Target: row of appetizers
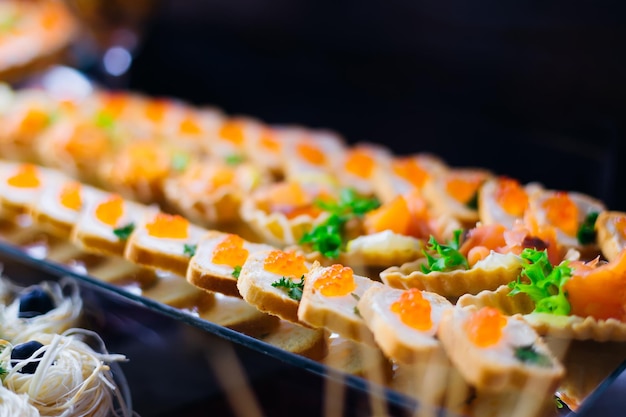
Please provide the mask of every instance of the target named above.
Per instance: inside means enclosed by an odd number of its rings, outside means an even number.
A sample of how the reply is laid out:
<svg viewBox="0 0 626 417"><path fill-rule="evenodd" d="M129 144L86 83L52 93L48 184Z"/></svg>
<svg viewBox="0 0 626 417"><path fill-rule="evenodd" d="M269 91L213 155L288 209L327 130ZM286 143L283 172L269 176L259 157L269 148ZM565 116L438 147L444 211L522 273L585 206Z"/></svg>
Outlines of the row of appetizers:
<svg viewBox="0 0 626 417"><path fill-rule="evenodd" d="M64 279L58 282L45 281L28 287L17 286L5 277L0 277L0 366L1 372L0 395L0 415L31 417L76 416L102 417L115 416L128 417L132 415L124 387L117 384L124 379L115 376L111 369L111 363L127 361L124 355L107 353L101 338L95 332L79 328L83 323L83 303L77 284L72 280Z"/></svg>
<svg viewBox="0 0 626 417"><path fill-rule="evenodd" d="M469 269L461 269L461 263L469 263L459 244L460 232L455 233L457 240L448 246L432 241L426 260L404 279L393 280L388 269L381 276L383 283L355 273L351 267L337 264L323 266L318 261L310 262L301 251L292 251L246 240L240 236L197 226L182 216L169 214L155 207L129 201L116 194L83 185L55 170L22 163L4 162L0 167L0 217L13 220L27 213L41 227L73 242L86 251L121 257L139 265L184 276L192 284L207 291L240 297L259 310L296 324L329 331L352 340L379 347L389 359L402 363L428 363L429 357L442 349L470 384L482 390L516 390L528 385L530 380L539 379L547 393L552 392L563 375L563 368L545 347L540 335L552 332L563 337L605 340L624 340L626 332L623 316L595 318L594 314L619 314L621 292L603 293L597 283L624 277L618 271L624 267L625 251L613 261L602 266L569 259L553 267L548 252L527 247L527 231L509 230L500 225L480 225L470 230L465 242L474 242L472 247L488 247L488 255L478 258ZM505 309L500 305L488 305L493 299L491 291L470 295L453 286L472 281L471 294L503 285L526 310ZM416 273L440 283L449 280L454 290L449 293L429 291ZM523 289L533 284L546 291L540 299ZM602 294L604 310L598 310L598 299L587 297L589 293ZM490 248L494 245L513 248L505 253ZM476 360L462 360L465 351L471 351ZM581 316L568 316L571 311L582 311ZM555 314L561 314L564 320L554 320ZM560 284L575 283L565 290ZM440 267L453 265L452 272ZM529 284L523 280L524 275L532 280ZM544 309L531 314L541 305ZM524 319L514 313L524 313Z"/></svg>

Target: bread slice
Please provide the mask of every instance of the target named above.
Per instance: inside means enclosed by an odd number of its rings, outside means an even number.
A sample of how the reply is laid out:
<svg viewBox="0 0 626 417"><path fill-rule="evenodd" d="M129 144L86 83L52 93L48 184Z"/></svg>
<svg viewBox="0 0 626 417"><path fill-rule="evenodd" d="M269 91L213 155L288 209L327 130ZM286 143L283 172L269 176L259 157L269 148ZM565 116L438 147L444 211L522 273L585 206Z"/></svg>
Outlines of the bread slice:
<svg viewBox="0 0 626 417"><path fill-rule="evenodd" d="M155 210L143 205L125 200L116 194L107 193L88 202L72 230L71 239L74 243L85 251L104 255L123 256L127 243L129 235L136 226L141 222L148 211ZM114 222L109 218L107 224L99 218L97 213L106 212L110 206L116 206L109 210L113 211L119 209L121 213Z"/></svg>
<svg viewBox="0 0 626 417"><path fill-rule="evenodd" d="M215 303L215 298L213 294L201 290L189 284L184 280L180 279L180 277L170 273L159 271L157 280L150 286L141 291L141 295L146 298L180 309L186 309L192 313L196 313L213 307Z"/></svg>
<svg viewBox="0 0 626 417"><path fill-rule="evenodd" d="M272 284L280 282L281 278L285 278L288 283L300 283L301 277L290 276L290 269L285 269L286 274L272 272L265 270L265 261L276 254L289 253L278 250L271 251L262 251L250 254L242 268L237 283L237 287L243 299L263 312L277 316L285 320L298 324L302 324L298 318L298 308L300 301L296 295L294 299L289 295L289 291L285 287L272 286ZM298 262L303 262L306 270L311 266L302 259ZM294 254L288 256L299 257Z"/></svg>
<svg viewBox="0 0 626 417"><path fill-rule="evenodd" d="M326 356L328 352L328 333L322 329L313 329L283 320L281 320L278 328L267 334L260 336L259 339L284 350L293 353L315 360L320 360Z"/></svg>
<svg viewBox="0 0 626 417"><path fill-rule="evenodd" d="M177 215L171 215L157 211L148 213L135 229L129 239L124 253L124 257L134 263L150 268L171 272L182 277L186 276L190 260L195 252L198 243L207 232L204 228L192 224L187 220ZM153 227L157 236L152 235L150 231Z"/></svg>
<svg viewBox="0 0 626 417"><path fill-rule="evenodd" d="M622 231L626 231L626 218L626 212L612 211L605 211L600 213L596 221L595 228L597 235L597 241L603 255L608 261L612 261L616 259L621 251L626 247L626 234Z"/></svg>
<svg viewBox="0 0 626 417"><path fill-rule="evenodd" d="M473 342L468 329L469 323L480 325L476 320L476 314L486 312L486 308L479 309L455 307L444 312L438 332L439 338L452 362L468 382L477 389L489 392L500 392L520 390L534 391L540 397L553 394L565 372L564 368L550 351L545 343L527 322L520 315L510 316L499 315L506 320L500 339L482 348Z"/></svg>
<svg viewBox="0 0 626 417"><path fill-rule="evenodd" d="M191 259L187 270L186 277L188 282L202 289L209 291L218 292L230 296L241 297L238 289L235 268L224 264L218 264L213 262L214 252L220 243L224 241L230 234L214 231L208 231L198 244L195 254ZM266 251L274 249L271 245L257 244L245 241L243 244L243 249L247 250L249 254L260 251ZM239 270L243 264L239 266Z"/></svg>
<svg viewBox="0 0 626 417"><path fill-rule="evenodd" d="M375 346L376 344L372 333L361 316L357 307L358 300L363 296L367 289L373 286L383 285L366 277L354 274L351 268L337 264L327 267L322 267L317 262L305 276L304 290L298 311L298 318L303 322L315 328L324 328L345 338ZM337 295L324 295L324 288L319 288L320 284L328 281L327 289L342 285L342 281L349 285L353 285L353 289L346 291L342 291Z"/></svg>
<svg viewBox="0 0 626 417"><path fill-rule="evenodd" d="M32 204L37 200L39 196L49 185L63 180L65 177L57 171L26 163L17 163L4 161L0 161L0 216L10 220L16 220L20 215L28 213Z"/></svg>
<svg viewBox="0 0 626 417"><path fill-rule="evenodd" d="M199 317L205 320L247 335L254 337L261 337L269 334L277 329L280 323L280 319L276 316L263 313L240 298L228 296L218 293L214 293L215 305L211 308L199 312Z"/></svg>
<svg viewBox="0 0 626 417"><path fill-rule="evenodd" d="M398 301L402 295L412 290L400 290L385 286L371 286L363 295L359 301L357 307L366 324L372 332L376 342L386 356L393 360L401 363L413 365L421 363L427 363L440 347L440 343L436 338L436 332L443 312L453 306L447 299L437 294L425 291L420 293L430 306L430 314L431 326L426 330L418 330L404 322L399 314L392 311L392 305Z"/></svg>
<svg viewBox="0 0 626 417"><path fill-rule="evenodd" d="M320 361L325 365L349 374L364 377L382 384L385 384L391 381L393 376L393 364L383 354L377 347L367 344L358 342L342 337L335 333L331 333L328 343L328 354Z"/></svg>
<svg viewBox="0 0 626 417"><path fill-rule="evenodd" d="M106 192L80 183L66 177L65 179L48 184L42 191L30 207L30 213L37 226L57 237L64 239L70 240L72 234L72 230L80 217L81 210L89 205L90 201L105 196Z"/></svg>

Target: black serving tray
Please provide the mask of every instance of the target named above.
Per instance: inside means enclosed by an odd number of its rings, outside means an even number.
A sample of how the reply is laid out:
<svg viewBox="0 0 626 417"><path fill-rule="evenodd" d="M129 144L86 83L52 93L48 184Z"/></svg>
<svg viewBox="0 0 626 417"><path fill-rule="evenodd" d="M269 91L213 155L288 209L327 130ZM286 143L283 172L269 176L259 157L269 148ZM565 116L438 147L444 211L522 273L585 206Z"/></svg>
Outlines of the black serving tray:
<svg viewBox="0 0 626 417"><path fill-rule="evenodd" d="M193 417L206 415L247 417L268 416L378 416L382 412L390 416L453 416L445 410L421 407L415 399L367 380L329 367L321 363L283 350L257 339L207 321L185 311L135 294L121 287L103 282L68 266L35 257L20 247L0 240L0 262L3 274L18 285L29 285L45 280L55 280L70 276L78 282L84 302L85 316L90 328L101 335L110 352L126 354L129 361L120 365L130 388L134 412L144 417L187 416ZM576 413L564 409L558 414L583 417L616 415L624 415L626 400L620 393L626 389L626 374L618 378L626 366L626 362L620 362L585 399ZM334 390L333 398L342 398L335 406L326 402L328 390Z"/></svg>

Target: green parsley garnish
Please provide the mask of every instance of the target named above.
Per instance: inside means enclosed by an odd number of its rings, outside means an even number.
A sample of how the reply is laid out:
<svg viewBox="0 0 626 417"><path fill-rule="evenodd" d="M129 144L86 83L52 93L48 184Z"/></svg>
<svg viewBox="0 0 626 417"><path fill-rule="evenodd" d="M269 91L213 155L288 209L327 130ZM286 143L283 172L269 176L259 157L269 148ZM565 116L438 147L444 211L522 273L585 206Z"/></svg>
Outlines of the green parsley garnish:
<svg viewBox="0 0 626 417"><path fill-rule="evenodd" d="M185 171L189 164L191 160L191 156L184 152L177 152L172 155L171 161L171 165L172 169L178 172Z"/></svg>
<svg viewBox="0 0 626 417"><path fill-rule="evenodd" d="M355 306L353 310L354 314L360 317L362 317L359 310L357 306Z"/></svg>
<svg viewBox="0 0 626 417"><path fill-rule="evenodd" d="M127 240L128 238L134 230L136 225L132 222L124 226L114 229L113 232L120 240Z"/></svg>
<svg viewBox="0 0 626 417"><path fill-rule="evenodd" d="M380 206L380 202L375 198L361 196L353 189L347 188L340 191L339 201L328 201L318 200L315 202L316 206L331 214L327 220L312 229L303 236L298 243L303 244L310 244L314 250L319 251L323 256L333 259L337 258L345 245L345 226L347 222L354 218L362 216L368 212Z"/></svg>
<svg viewBox="0 0 626 417"><path fill-rule="evenodd" d="M519 360L524 363L528 363L543 367L548 367L552 366L552 362L548 356L544 354L540 353L535 349L533 345L529 345L525 346L514 347L514 356Z"/></svg>
<svg viewBox="0 0 626 417"><path fill-rule="evenodd" d="M184 254L191 258L192 257L195 255L197 247L197 244L184 244L183 254Z"/></svg>
<svg viewBox="0 0 626 417"><path fill-rule="evenodd" d="M562 400L559 397L555 397L555 404L557 408L558 409L562 409L566 406L565 405Z"/></svg>
<svg viewBox="0 0 626 417"><path fill-rule="evenodd" d="M564 286L571 276L571 268L568 267L568 261L563 261L557 266L553 266L550 262L547 254L547 250L542 251L538 251L534 249L527 248L522 251L520 256L523 262L522 270L516 281L509 283L509 287L513 290L508 294L512 296L519 293L526 293L535 303L535 307L534 312L543 313L549 313L557 315L569 315L571 308Z"/></svg>
<svg viewBox="0 0 626 417"><path fill-rule="evenodd" d="M599 214L598 212L592 212L587 215L582 223L579 228L577 235L578 242L583 245L594 243L596 239L595 224Z"/></svg>
<svg viewBox="0 0 626 417"><path fill-rule="evenodd" d="M232 154L225 157L225 162L229 165L234 166L239 164L245 161L245 157L243 155L237 154Z"/></svg>
<svg viewBox="0 0 626 417"><path fill-rule="evenodd" d="M304 276L301 276L299 284L290 279L285 277L281 277L279 281L274 281L271 285L276 288L281 288L286 291L288 296L296 301L300 301L301 299L304 287Z"/></svg>
<svg viewBox="0 0 626 417"><path fill-rule="evenodd" d="M469 265L466 257L459 252L460 244L460 237L463 230L455 230L453 234L453 240L447 245L442 245L431 235L429 239L427 248L423 250L425 256L427 261L427 265L421 265L421 269L423 273L427 274L434 271L445 272L458 269L469 269Z"/></svg>
<svg viewBox="0 0 626 417"><path fill-rule="evenodd" d="M110 132L115 129L115 118L105 111L100 111L102 112L97 113L94 120L95 125L100 128L106 130Z"/></svg>
<svg viewBox="0 0 626 417"><path fill-rule="evenodd" d="M234 278L238 279L242 268L243 267L238 265L234 267L234 269L231 274Z"/></svg>

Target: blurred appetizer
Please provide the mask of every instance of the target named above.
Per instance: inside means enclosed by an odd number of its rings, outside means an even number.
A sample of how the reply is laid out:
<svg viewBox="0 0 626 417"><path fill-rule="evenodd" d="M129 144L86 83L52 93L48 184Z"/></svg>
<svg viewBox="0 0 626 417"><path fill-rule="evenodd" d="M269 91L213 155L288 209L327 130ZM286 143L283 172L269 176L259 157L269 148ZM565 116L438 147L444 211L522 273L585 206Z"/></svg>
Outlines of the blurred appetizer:
<svg viewBox="0 0 626 417"><path fill-rule="evenodd" d="M479 219L478 206L478 198L479 190L484 182L493 177L493 174L487 170L476 168L451 168L424 185L423 193L426 198L432 205L435 212L444 215L448 215L458 220L465 227L473 227Z"/></svg>
<svg viewBox="0 0 626 417"><path fill-rule="evenodd" d="M286 141L283 156L284 175L287 180L303 182L309 181L309 177L318 178L323 177L334 178L333 172L337 172L338 164L343 158L346 146L343 139L333 132L328 131L304 129L300 130L293 129L290 133L294 136L292 139Z"/></svg>
<svg viewBox="0 0 626 417"><path fill-rule="evenodd" d="M182 173L171 175L164 181L164 193L167 205L197 224L215 227L242 222L240 215L241 205L254 190L270 182L269 174L253 164L223 161L217 158L203 158L189 163Z"/></svg>
<svg viewBox="0 0 626 417"><path fill-rule="evenodd" d="M595 230L597 233L597 241L603 256L610 261L614 261L626 246L626 213L617 211L604 211L600 212L595 223Z"/></svg>
<svg viewBox="0 0 626 417"><path fill-rule="evenodd" d="M392 158L391 152L383 146L372 143L358 143L350 147L346 148L345 153L342 155L343 159L336 173L338 180L342 187L354 189L358 193L362 195L375 196L375 189L373 181L378 171L383 170L387 170Z"/></svg>
<svg viewBox="0 0 626 417"><path fill-rule="evenodd" d="M518 180L503 176L499 176L485 181L479 189L478 210L479 208L479 219L482 224L499 224L509 229L513 228L516 222L524 219L524 215L529 206L530 199L536 193L542 191L542 186L537 183L533 183L522 185Z"/></svg>

